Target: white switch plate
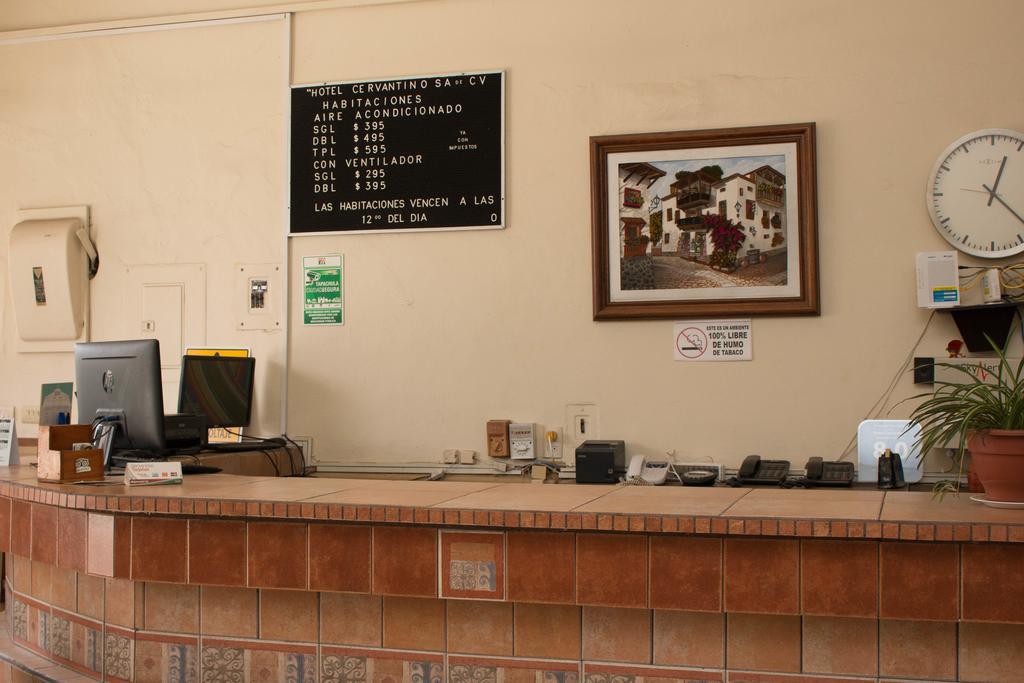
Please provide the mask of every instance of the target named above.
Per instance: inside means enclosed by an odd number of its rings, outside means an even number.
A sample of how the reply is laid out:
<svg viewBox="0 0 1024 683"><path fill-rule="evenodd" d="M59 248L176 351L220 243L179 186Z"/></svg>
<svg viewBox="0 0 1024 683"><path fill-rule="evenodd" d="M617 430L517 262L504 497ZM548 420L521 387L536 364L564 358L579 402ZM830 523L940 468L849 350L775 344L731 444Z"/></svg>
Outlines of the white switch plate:
<svg viewBox="0 0 1024 683"><path fill-rule="evenodd" d="M566 421L564 450L568 451L565 458L567 462L575 463L574 456L576 448L585 441L595 439L600 439L600 420L599 407L592 403L566 404Z"/></svg>
<svg viewBox="0 0 1024 683"><path fill-rule="evenodd" d="M282 302L285 295L282 268L281 263L247 263L235 265L236 290L235 303L236 330L262 330L266 331L283 329L282 312ZM254 294L257 289L263 290L261 296L255 299Z"/></svg>

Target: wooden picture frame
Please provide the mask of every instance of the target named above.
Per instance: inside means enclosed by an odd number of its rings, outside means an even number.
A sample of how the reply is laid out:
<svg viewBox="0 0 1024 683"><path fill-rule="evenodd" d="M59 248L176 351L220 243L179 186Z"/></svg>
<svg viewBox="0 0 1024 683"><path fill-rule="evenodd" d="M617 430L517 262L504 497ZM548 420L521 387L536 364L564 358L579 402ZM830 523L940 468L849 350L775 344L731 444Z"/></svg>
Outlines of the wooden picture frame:
<svg viewBox="0 0 1024 683"><path fill-rule="evenodd" d="M816 213L815 123L797 124L675 132L590 137L593 264L593 318L599 320L772 315L820 315Z"/></svg>

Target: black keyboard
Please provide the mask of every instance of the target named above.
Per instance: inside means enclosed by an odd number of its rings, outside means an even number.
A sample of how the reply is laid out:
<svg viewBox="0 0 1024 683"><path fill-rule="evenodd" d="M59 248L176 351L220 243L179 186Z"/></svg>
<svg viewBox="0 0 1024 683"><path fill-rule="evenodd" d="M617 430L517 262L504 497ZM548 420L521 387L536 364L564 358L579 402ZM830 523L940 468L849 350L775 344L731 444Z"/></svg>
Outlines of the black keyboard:
<svg viewBox="0 0 1024 683"><path fill-rule="evenodd" d="M186 463L182 463L182 475L203 474L209 474L221 472L223 470L218 467L198 464Z"/></svg>

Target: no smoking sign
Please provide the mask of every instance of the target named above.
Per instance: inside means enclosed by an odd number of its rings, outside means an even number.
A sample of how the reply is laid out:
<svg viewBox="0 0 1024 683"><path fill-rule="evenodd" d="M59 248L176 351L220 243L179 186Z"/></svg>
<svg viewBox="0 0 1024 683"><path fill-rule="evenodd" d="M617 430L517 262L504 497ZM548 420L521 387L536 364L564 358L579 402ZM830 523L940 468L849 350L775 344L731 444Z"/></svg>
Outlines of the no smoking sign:
<svg viewBox="0 0 1024 683"><path fill-rule="evenodd" d="M685 361L731 361L752 359L751 328L749 319L745 320L710 320L677 322L674 326L674 360Z"/></svg>

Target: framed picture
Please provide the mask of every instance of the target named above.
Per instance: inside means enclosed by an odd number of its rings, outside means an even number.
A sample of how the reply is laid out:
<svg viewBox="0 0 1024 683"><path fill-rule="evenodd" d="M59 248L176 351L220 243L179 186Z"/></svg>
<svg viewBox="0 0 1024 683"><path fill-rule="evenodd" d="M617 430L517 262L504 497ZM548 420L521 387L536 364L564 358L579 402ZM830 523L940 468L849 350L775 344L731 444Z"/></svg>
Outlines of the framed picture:
<svg viewBox="0 0 1024 683"><path fill-rule="evenodd" d="M594 320L753 315L818 315L819 305L816 212L815 123L797 124L710 130L592 137L590 141L592 191Z"/></svg>

